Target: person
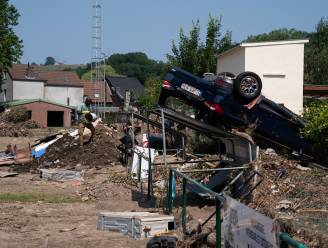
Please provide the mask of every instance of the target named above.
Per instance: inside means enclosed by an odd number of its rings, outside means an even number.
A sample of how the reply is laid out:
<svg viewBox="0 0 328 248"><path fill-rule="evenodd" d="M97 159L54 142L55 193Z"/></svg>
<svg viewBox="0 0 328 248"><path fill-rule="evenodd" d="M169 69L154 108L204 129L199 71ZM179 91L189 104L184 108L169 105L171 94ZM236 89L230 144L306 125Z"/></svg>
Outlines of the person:
<svg viewBox="0 0 328 248"><path fill-rule="evenodd" d="M89 142L91 142L93 141L93 137L95 133L95 127L94 127L92 122L96 119L96 115L93 113L87 112L85 113L84 114L84 119L83 121L79 123L78 133L79 137L79 140L80 146L83 146L84 142L83 135L85 127L86 128L88 128L91 132L91 136L89 140Z"/></svg>

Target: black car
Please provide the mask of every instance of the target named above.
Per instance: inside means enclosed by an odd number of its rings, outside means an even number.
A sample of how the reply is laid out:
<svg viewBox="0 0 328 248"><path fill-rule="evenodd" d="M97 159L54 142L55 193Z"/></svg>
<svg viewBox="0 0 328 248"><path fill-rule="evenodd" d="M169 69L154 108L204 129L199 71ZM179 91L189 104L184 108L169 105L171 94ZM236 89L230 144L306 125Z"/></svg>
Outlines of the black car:
<svg viewBox="0 0 328 248"><path fill-rule="evenodd" d="M159 101L159 105L165 107L169 107L172 98L176 100L181 101L195 109L195 118L215 126L229 130L236 129L243 131L251 129L252 137L260 144L273 147L283 147L305 159L314 160L323 162L327 162L327 153L325 150L316 148L308 141L300 137L300 131L304 126L304 122L301 117L295 114L287 108L268 99L261 95L262 83L260 77L256 74L252 72L243 72L236 77L230 73L221 73L214 79L208 80L196 76L188 72L178 68L172 68L166 75L163 82Z"/></svg>

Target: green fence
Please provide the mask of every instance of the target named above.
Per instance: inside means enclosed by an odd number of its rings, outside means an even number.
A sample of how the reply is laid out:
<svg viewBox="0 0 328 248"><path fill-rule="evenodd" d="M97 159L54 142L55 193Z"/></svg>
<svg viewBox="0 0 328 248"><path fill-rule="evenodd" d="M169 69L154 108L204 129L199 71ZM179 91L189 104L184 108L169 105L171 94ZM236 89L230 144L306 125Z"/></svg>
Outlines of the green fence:
<svg viewBox="0 0 328 248"><path fill-rule="evenodd" d="M177 176L182 178L182 222L183 234L186 230L186 219L187 209L186 211L187 203L187 188L186 190L187 182L197 187L208 195L212 199L215 201L216 211L208 217L202 225L206 224L207 221L215 215L216 225L216 238L217 236L216 245L217 248L221 248L222 246L221 232L222 226L221 208L224 197L220 194L213 191L206 187L202 184L189 177L185 174L174 169L170 168L169 173L168 197L167 206L168 213L171 213L173 208L174 181L174 177ZM302 243L297 241L293 239L286 233L279 233L280 243L280 248L286 248L290 247L299 248L307 248L307 246Z"/></svg>

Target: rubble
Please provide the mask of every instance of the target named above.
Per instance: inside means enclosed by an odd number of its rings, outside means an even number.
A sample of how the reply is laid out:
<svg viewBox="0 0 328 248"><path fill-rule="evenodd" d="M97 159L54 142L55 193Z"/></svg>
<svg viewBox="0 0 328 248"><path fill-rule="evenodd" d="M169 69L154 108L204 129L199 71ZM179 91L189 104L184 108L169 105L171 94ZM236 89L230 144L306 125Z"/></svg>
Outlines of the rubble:
<svg viewBox="0 0 328 248"><path fill-rule="evenodd" d="M117 147L119 143L118 139L118 135L112 135L111 129L103 124L99 124L96 129L96 132L92 142L86 144L82 147L80 147L76 138L66 134L48 147L44 156L39 159L33 161L25 166L17 166L14 168L18 171L28 171L40 168L64 168L72 170L81 170L87 168L95 167L112 166L114 163L119 161L119 152Z"/></svg>
<svg viewBox="0 0 328 248"><path fill-rule="evenodd" d="M301 241L309 245L309 247L327 247L328 241L328 214L327 179L328 171L316 168L310 168L299 165L298 161L290 160L278 155L261 151L260 159L253 163L254 168L258 168L259 173L263 175L264 179L262 183L255 191L249 206L272 218L277 219L283 228L283 231L287 232Z"/></svg>

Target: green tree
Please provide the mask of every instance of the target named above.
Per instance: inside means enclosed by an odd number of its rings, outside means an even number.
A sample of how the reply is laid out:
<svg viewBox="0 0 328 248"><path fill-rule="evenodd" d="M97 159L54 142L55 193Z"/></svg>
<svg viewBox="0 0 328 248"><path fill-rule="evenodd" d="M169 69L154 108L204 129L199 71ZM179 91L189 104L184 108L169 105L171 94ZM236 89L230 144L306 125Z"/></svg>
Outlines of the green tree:
<svg viewBox="0 0 328 248"><path fill-rule="evenodd" d="M321 18L316 26L315 32L311 33L309 36L309 42L305 48L305 81L318 84L327 84L328 80L328 18Z"/></svg>
<svg viewBox="0 0 328 248"><path fill-rule="evenodd" d="M212 17L210 14L207 26L206 40L205 43L200 40L200 28L199 21L193 22L191 30L189 32L189 36L185 35L183 29L180 27L179 36L179 41L177 45L175 41L172 41L172 54L166 54L170 65L176 66L198 75L201 75L206 72L215 72L216 68L216 55L231 48L233 44L231 37L231 32L227 31L223 36L221 33L221 26L222 17Z"/></svg>
<svg viewBox="0 0 328 248"><path fill-rule="evenodd" d="M158 76L162 74L162 71L165 65L163 62L150 59L145 53L139 52L132 52L134 53L120 54L113 54L106 60L106 64L108 64L112 66L116 72L122 75L132 76L137 78L144 82L150 77L154 76Z"/></svg>
<svg viewBox="0 0 328 248"><path fill-rule="evenodd" d="M162 81L160 77L158 76L155 76L148 78L145 83L145 89L144 94L141 95L138 100L140 106L145 107L152 107L156 105L158 101L160 93Z"/></svg>
<svg viewBox="0 0 328 248"><path fill-rule="evenodd" d="M0 0L0 87L1 85L3 72L7 70L13 64L11 63L19 62L19 58L23 55L22 49L23 47L22 42L19 38L15 33L13 29L14 26L18 25L18 19L20 15L17 10L13 5L9 4L9 0Z"/></svg>
<svg viewBox="0 0 328 248"><path fill-rule="evenodd" d="M255 35L250 35L246 40L246 42L256 42L273 41L284 40L301 39L306 38L310 35L307 32L294 29L290 29L282 28L284 29L280 29L274 30L268 33L266 33Z"/></svg>
<svg viewBox="0 0 328 248"><path fill-rule="evenodd" d="M53 65L57 62L56 61L53 57L48 56L50 57L47 57L44 65L46 66Z"/></svg>

